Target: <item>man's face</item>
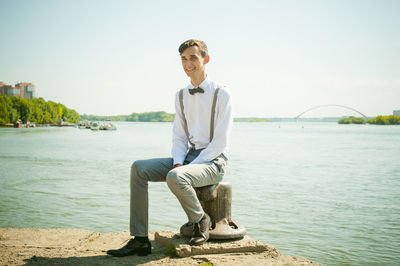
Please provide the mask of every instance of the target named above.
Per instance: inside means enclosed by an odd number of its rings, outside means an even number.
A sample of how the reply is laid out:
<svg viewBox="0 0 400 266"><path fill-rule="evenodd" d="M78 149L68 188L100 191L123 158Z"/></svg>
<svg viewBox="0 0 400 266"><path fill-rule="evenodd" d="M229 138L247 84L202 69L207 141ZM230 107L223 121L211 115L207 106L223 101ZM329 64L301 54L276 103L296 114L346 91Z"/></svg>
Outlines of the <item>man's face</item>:
<svg viewBox="0 0 400 266"><path fill-rule="evenodd" d="M205 72L205 64L207 64L209 60L209 56L205 57L205 58L201 56L201 52L197 46L192 46L185 49L181 55L181 57L182 65L185 72L190 78L193 78L200 75Z"/></svg>

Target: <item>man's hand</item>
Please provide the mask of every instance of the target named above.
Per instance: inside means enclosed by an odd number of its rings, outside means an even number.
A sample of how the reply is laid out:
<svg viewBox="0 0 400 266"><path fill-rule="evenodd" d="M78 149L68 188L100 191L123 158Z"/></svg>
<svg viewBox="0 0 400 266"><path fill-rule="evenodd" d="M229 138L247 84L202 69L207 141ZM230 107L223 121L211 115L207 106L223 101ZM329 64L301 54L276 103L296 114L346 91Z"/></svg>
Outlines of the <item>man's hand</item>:
<svg viewBox="0 0 400 266"><path fill-rule="evenodd" d="M181 164L177 163L179 164L175 164L173 167L173 169L177 167L179 167L183 165Z"/></svg>

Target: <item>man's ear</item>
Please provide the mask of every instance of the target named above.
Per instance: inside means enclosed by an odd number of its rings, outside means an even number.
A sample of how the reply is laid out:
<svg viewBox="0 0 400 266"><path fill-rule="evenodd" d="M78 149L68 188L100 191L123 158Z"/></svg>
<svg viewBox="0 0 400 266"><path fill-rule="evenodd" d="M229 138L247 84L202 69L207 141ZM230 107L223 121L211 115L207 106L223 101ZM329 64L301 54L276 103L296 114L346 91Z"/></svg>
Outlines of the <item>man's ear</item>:
<svg viewBox="0 0 400 266"><path fill-rule="evenodd" d="M204 64L207 64L209 62L210 58L210 56L207 56L204 60Z"/></svg>

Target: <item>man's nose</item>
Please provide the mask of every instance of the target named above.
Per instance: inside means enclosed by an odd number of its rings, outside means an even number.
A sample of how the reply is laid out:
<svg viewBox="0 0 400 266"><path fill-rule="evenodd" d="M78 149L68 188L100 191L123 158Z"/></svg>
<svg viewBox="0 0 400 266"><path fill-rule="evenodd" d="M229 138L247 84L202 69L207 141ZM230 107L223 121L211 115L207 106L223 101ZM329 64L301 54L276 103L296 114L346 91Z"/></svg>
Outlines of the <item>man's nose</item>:
<svg viewBox="0 0 400 266"><path fill-rule="evenodd" d="M191 61L189 60L188 59L185 63L185 67L192 67L193 65Z"/></svg>

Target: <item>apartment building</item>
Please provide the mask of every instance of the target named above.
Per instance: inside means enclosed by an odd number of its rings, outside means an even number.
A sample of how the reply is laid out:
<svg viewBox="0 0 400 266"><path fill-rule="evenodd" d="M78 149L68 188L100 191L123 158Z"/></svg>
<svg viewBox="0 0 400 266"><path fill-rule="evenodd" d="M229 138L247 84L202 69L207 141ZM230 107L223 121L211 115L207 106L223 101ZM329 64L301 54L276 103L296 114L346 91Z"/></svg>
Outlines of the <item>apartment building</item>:
<svg viewBox="0 0 400 266"><path fill-rule="evenodd" d="M0 95L3 94L9 96L14 96L23 98L28 99L37 98L37 92L36 88L34 84L30 83L23 82L15 84L15 86L13 86L0 82Z"/></svg>

